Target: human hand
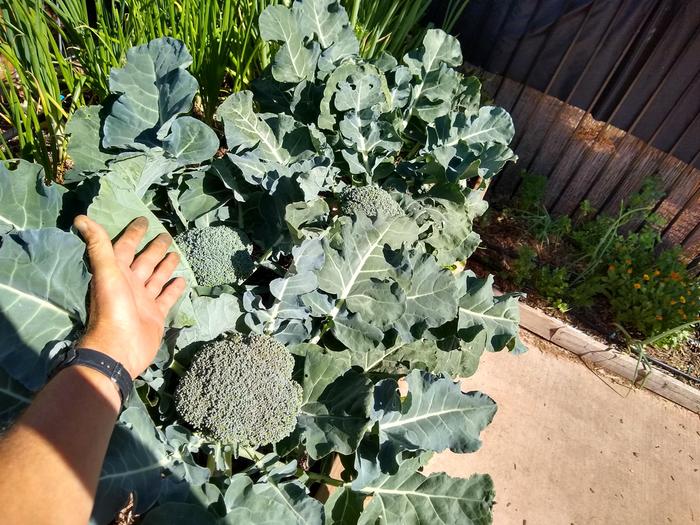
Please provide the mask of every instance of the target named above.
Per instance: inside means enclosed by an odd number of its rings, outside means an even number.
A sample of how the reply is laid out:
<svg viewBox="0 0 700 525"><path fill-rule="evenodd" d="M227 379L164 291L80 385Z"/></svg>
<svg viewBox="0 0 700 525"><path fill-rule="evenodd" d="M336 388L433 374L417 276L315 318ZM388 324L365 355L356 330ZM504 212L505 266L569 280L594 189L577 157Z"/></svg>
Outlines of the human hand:
<svg viewBox="0 0 700 525"><path fill-rule="evenodd" d="M148 229L148 221L143 216L133 220L127 227L120 238L112 244L108 234L102 226L86 216L81 215L75 218L74 225L85 240L92 274L88 323L87 329L77 346L89 348L105 353L122 364L134 378L141 374L154 359L163 337L165 318L184 290L186 284L183 278L170 279L178 264L180 258L176 252L166 253L173 239L166 233L159 234L136 256L136 249Z"/></svg>

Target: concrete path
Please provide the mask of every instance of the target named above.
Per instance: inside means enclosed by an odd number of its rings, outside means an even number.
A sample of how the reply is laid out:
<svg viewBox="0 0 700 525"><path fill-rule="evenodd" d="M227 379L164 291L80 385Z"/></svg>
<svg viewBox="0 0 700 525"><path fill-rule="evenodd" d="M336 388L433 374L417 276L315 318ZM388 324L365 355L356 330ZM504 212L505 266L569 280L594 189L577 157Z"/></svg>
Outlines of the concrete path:
<svg viewBox="0 0 700 525"><path fill-rule="evenodd" d="M495 525L625 525L700 524L700 420L699 416L645 390L630 390L621 380L591 371L575 357L525 332L522 336L530 351L521 356L486 354L475 376L463 381L462 390L481 390L496 400L500 406L493 422L482 435L483 447L474 454L459 455L446 452L434 457L428 471L444 471L454 476L467 476L475 472L492 474L496 488Z"/></svg>

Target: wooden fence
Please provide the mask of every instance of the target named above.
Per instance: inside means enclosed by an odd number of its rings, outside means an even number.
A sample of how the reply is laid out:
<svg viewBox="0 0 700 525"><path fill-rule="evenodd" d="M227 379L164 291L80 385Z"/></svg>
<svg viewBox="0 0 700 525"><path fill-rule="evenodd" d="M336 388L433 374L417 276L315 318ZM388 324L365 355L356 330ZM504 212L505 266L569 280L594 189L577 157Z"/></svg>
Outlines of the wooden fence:
<svg viewBox="0 0 700 525"><path fill-rule="evenodd" d="M590 113L565 103L556 98L508 79L493 76L486 83L486 90L501 83L494 103L507 108L512 114L516 127L514 146L520 160L505 169L489 190L501 197L508 197L516 193L521 179L519 175L521 169L543 175L549 178L545 202L551 213L573 215L583 200L587 200L601 213L614 213L619 209L620 202L639 190L646 177L657 176L663 184L664 195L656 205L656 212L667 220L661 235L668 245L681 245L691 261L700 258L700 170L608 123L594 119Z"/></svg>
<svg viewBox="0 0 700 525"><path fill-rule="evenodd" d="M656 205L656 211L668 221L661 232L666 244L682 246L692 265L700 265L700 52L700 0L472 0L456 30L460 34L466 59L481 71L486 92L512 114L516 128L514 148L521 159L501 174L489 191L506 198L518 190L521 169L549 177L546 205L556 214L574 214L585 198L602 213L616 212L621 202L637 191L648 176L660 178L665 194Z"/></svg>

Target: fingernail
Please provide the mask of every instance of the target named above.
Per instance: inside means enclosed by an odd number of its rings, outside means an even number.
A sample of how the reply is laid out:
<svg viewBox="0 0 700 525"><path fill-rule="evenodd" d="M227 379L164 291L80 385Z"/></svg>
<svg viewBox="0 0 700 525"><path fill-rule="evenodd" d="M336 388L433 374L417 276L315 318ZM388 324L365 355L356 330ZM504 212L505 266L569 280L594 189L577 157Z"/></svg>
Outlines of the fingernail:
<svg viewBox="0 0 700 525"><path fill-rule="evenodd" d="M143 216L141 216L134 219L133 224L139 227L147 228L149 224L147 218Z"/></svg>
<svg viewBox="0 0 700 525"><path fill-rule="evenodd" d="M83 217L79 217L74 221L74 225L77 230L83 235L84 235L88 232L89 226L88 221Z"/></svg>

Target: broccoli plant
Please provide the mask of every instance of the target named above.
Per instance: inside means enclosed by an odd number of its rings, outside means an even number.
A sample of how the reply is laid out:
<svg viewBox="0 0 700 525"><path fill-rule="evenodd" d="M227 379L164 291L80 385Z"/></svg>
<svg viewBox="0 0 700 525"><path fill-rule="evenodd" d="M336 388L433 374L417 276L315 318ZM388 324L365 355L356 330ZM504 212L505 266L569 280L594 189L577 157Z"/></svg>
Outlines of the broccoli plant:
<svg viewBox="0 0 700 525"><path fill-rule="evenodd" d="M151 225L144 243L165 230L177 239L172 249L183 255L177 272L189 287L168 318L166 336L154 363L135 383L135 390L116 426L103 469L93 517L94 523L108 523L134 492L135 510L147 525L177 520L194 523L489 523L495 490L489 476L481 473L465 479L421 472L431 454L441 451L472 452L480 446L480 433L495 415L496 403L483 393L462 391L453 378L471 375L483 351L519 350L517 296L493 296L491 277L482 280L469 270L467 260L480 243L471 223L488 208L483 198L490 180L514 155L508 146L514 133L511 119L504 109L480 104L480 82L459 72L462 56L458 41L440 30L428 30L419 48L402 57L381 56L371 62L362 59L346 12L336 0L297 0L289 7L273 4L259 17L260 33L278 52L252 91L234 93L216 110L222 136L189 114L198 85L186 69L192 58L181 43L166 37L129 50L124 66L111 72L112 98L104 105L79 109L67 127L72 165L61 184L46 185L40 167L19 160L0 165L0 303L3 346L1 352L0 425L6 425L45 381L52 357L64 351L86 322L85 297L89 279L82 242L68 227L73 216L85 212L116 237L131 219L144 215ZM338 487L324 506L313 498L319 482ZM331 464L342 459L343 478L330 476Z"/></svg>

